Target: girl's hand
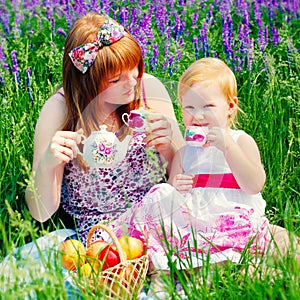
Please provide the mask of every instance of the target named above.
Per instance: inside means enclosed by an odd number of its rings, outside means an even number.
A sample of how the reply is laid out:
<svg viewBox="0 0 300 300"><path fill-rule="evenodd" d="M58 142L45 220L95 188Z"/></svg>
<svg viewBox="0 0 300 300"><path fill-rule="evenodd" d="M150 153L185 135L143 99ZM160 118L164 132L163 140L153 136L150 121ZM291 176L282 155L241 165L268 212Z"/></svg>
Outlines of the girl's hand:
<svg viewBox="0 0 300 300"><path fill-rule="evenodd" d="M176 174L174 178L172 184L180 193L185 194L191 191L193 184L194 175L192 174Z"/></svg>
<svg viewBox="0 0 300 300"><path fill-rule="evenodd" d="M65 164L77 156L77 144L81 141L80 135L83 133L82 128L76 132L68 131L57 131L53 137L45 153L44 162L46 161L48 167L55 167L60 164Z"/></svg>
<svg viewBox="0 0 300 300"><path fill-rule="evenodd" d="M146 137L144 140L146 143L148 147L155 146L157 151L160 153L164 151L169 149L171 147L172 137L172 130L170 122L169 122L165 116L159 113L148 112L150 113L147 116L149 123L148 127L146 131Z"/></svg>
<svg viewBox="0 0 300 300"><path fill-rule="evenodd" d="M224 153L229 143L234 142L230 134L230 129L226 128L215 127L211 127L209 130L209 131L206 138L207 140L206 144L202 147L207 147L214 146L220 150Z"/></svg>

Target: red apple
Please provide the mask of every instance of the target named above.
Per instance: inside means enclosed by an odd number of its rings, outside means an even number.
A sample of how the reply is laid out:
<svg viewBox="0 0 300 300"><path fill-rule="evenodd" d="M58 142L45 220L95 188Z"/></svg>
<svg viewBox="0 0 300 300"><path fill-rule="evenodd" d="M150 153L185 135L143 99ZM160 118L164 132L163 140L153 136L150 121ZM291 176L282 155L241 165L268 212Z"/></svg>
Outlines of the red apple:
<svg viewBox="0 0 300 300"><path fill-rule="evenodd" d="M113 267L118 264L120 263L120 259L119 254L115 246L113 245L108 245L99 253L98 258L101 262L102 266L102 270Z"/></svg>
<svg viewBox="0 0 300 300"><path fill-rule="evenodd" d="M70 239L62 242L59 247L59 253L61 254L62 266L66 269L73 271L74 271L80 266L78 265L82 265L85 263L85 259L86 251L84 245L78 240Z"/></svg>
<svg viewBox="0 0 300 300"><path fill-rule="evenodd" d="M99 268L102 270L112 267L120 263L120 258L117 250L115 246L106 242L107 241L100 240L96 240L98 241L93 242L88 248L86 252L87 260L93 267L96 272Z"/></svg>

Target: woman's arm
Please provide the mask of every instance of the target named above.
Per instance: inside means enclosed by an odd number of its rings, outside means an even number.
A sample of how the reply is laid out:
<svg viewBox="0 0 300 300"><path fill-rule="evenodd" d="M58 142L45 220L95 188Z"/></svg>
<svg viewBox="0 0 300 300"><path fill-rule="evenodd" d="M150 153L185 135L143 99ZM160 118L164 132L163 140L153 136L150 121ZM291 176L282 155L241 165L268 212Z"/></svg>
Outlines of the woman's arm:
<svg viewBox="0 0 300 300"><path fill-rule="evenodd" d="M73 158L73 143L75 136L75 132L60 131L65 117L66 110L64 98L58 94L54 94L45 104L42 109L35 128L34 147L34 155L32 168L34 177L34 188L28 186L25 195L28 207L33 217L39 221L43 222L50 218L54 212L59 208L60 200L61 188L64 164Z"/></svg>
<svg viewBox="0 0 300 300"><path fill-rule="evenodd" d="M168 171L169 169L174 155L177 150L184 146L184 140L181 134L170 97L164 85L155 77L148 74L144 74L144 84L147 104L151 110L158 113L152 115L150 121L154 122L150 132L154 133L148 137L149 146L156 146L157 151L161 154L162 160L168 162Z"/></svg>

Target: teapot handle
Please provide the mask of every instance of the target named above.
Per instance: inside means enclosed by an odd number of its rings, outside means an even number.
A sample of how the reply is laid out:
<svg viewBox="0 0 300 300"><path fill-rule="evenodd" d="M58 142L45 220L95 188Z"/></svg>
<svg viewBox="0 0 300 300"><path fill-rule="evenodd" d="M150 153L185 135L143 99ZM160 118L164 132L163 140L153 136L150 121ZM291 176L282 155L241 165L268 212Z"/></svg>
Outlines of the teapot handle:
<svg viewBox="0 0 300 300"><path fill-rule="evenodd" d="M79 144L82 143L80 144L84 144L87 138L86 137L84 134L78 134L80 138L80 140ZM78 145L76 145L77 151L77 153L81 155L82 156L83 156L83 152L80 151L78 147Z"/></svg>

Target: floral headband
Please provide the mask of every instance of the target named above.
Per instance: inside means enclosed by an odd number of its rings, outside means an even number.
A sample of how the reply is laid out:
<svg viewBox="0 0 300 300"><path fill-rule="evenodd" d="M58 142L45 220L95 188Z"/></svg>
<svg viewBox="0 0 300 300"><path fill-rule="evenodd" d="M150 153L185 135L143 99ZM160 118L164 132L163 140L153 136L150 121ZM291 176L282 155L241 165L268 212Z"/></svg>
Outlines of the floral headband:
<svg viewBox="0 0 300 300"><path fill-rule="evenodd" d="M84 74L88 69L94 62L99 50L104 46L108 46L119 40L124 36L125 32L124 27L114 22L110 19L107 19L100 28L97 35L96 39L91 43L83 44L73 49L69 54L70 57L75 67L79 70Z"/></svg>

